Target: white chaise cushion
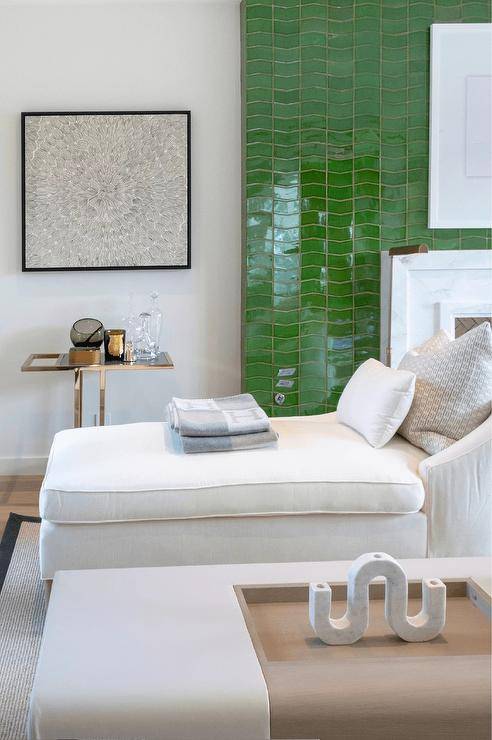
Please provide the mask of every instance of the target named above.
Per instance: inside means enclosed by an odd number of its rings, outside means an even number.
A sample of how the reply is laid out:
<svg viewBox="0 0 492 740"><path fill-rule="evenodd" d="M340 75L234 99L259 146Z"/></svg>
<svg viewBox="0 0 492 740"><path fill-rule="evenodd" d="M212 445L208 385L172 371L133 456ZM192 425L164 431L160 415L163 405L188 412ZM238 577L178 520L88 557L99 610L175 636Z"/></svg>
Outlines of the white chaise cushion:
<svg viewBox="0 0 492 740"><path fill-rule="evenodd" d="M380 362L371 358L362 364L356 371L346 386L340 398L337 409L338 421L349 426L358 432L374 447L379 448L384 446L395 434L405 418L411 406L414 394L416 377L413 372L393 369L385 366Z"/></svg>
<svg viewBox="0 0 492 740"><path fill-rule="evenodd" d="M355 431L337 422L336 413L315 416L277 419L272 423L279 434L279 448L189 455L174 447L173 437L166 423L142 423L118 426L92 427L63 431L55 436L40 497L41 517L52 522L79 523L277 514L332 513L410 513L419 511L424 501L424 489L417 467L427 454L397 436L383 450L374 449Z"/></svg>

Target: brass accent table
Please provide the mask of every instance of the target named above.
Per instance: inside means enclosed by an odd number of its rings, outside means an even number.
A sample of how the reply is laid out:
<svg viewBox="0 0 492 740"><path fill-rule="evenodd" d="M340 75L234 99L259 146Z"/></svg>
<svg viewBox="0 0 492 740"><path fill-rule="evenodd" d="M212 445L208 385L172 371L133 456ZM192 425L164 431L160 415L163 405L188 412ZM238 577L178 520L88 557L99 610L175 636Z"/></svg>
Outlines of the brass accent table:
<svg viewBox="0 0 492 740"><path fill-rule="evenodd" d="M70 363L68 353L54 353L30 354L21 367L21 372L74 371L74 428L82 427L83 381L83 375L85 371L99 373L99 426L105 425L105 407L106 373L110 371L154 370L174 369L174 364L168 353L162 351L154 360L137 360L133 363L117 362L105 363L103 358L98 364L76 364ZM52 360L44 364L42 360Z"/></svg>

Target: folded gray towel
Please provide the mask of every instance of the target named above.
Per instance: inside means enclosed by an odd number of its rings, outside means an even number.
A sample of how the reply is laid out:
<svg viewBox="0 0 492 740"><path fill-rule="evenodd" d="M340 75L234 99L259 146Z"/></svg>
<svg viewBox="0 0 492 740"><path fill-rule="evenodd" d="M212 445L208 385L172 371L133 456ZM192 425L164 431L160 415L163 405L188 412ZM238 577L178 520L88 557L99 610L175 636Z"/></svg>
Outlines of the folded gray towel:
<svg viewBox="0 0 492 740"><path fill-rule="evenodd" d="M191 437L217 437L243 435L266 432L271 429L269 419L251 394L241 394L234 396L206 399L189 399L173 398L168 407L168 414L171 426L182 436Z"/></svg>
<svg viewBox="0 0 492 740"><path fill-rule="evenodd" d="M278 438L278 434L272 430L266 432L208 437L198 436L179 436L185 453L198 453L219 452L259 448L271 445L276 442Z"/></svg>

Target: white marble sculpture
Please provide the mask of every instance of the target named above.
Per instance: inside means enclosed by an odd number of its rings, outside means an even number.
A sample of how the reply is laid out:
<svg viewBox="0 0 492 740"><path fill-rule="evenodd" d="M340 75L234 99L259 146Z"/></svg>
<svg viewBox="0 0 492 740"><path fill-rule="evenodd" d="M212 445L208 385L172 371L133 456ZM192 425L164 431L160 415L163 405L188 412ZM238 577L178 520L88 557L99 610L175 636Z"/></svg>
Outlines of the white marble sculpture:
<svg viewBox="0 0 492 740"><path fill-rule="evenodd" d="M328 583L311 583L309 590L309 618L316 635L325 643L333 645L354 643L362 637L368 625L369 617L369 584L374 578L382 577L386 578L385 617L390 626L399 637L408 642L422 642L435 638L444 628L446 613L446 587L440 579L422 579L422 610L414 617L407 617L408 597L408 581L404 570L394 558L384 553L367 553L354 560L348 574L347 599L347 610L340 619L330 619L332 591Z"/></svg>

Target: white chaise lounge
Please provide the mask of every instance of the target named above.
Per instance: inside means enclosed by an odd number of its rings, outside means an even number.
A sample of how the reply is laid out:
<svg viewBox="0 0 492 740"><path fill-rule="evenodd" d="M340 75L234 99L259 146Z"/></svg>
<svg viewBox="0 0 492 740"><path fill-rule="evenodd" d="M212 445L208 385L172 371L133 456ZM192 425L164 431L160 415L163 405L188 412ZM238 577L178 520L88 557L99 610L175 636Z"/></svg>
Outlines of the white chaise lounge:
<svg viewBox="0 0 492 740"><path fill-rule="evenodd" d="M336 413L317 416L276 419L273 423L280 436L278 448L185 456L177 447L166 423L150 423L66 430L55 436L40 497L41 525L40 551L42 579L52 579L56 570L93 568L344 559L351 559L366 551L380 549L399 557L483 555L490 553L490 532L492 419L444 451L431 457L397 435L383 449L374 449L357 432L337 422Z"/></svg>

